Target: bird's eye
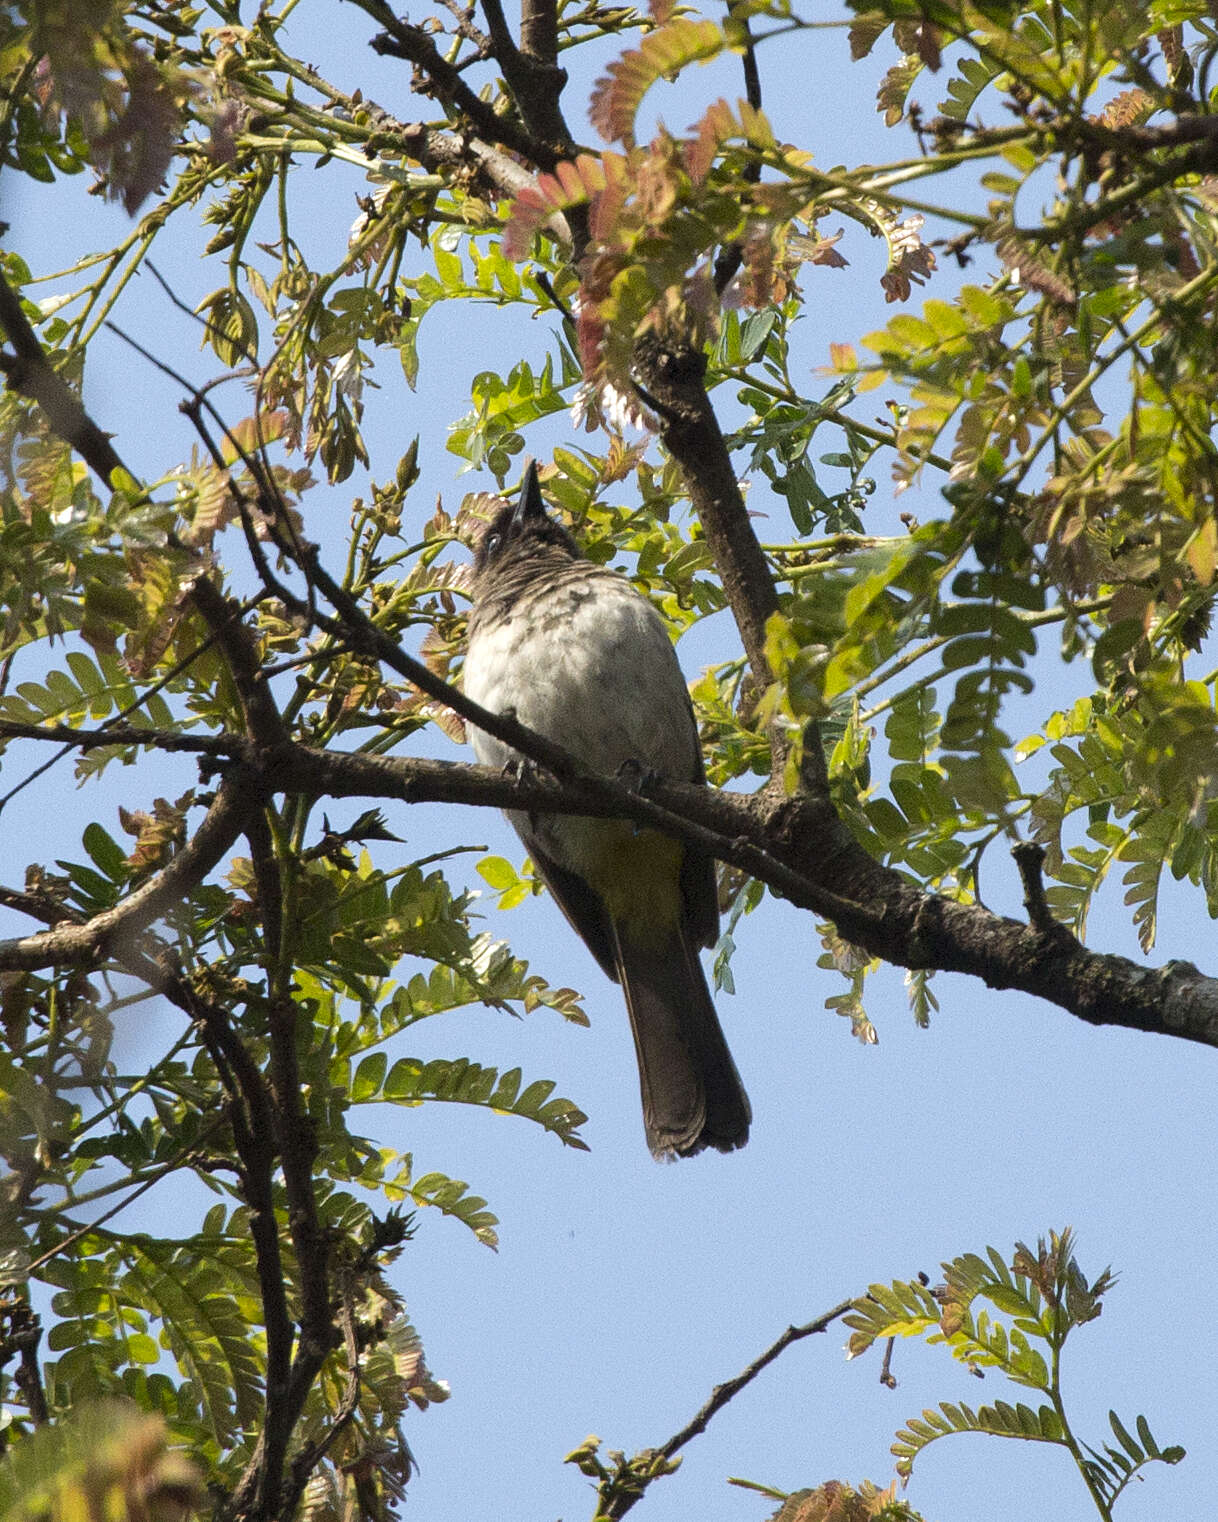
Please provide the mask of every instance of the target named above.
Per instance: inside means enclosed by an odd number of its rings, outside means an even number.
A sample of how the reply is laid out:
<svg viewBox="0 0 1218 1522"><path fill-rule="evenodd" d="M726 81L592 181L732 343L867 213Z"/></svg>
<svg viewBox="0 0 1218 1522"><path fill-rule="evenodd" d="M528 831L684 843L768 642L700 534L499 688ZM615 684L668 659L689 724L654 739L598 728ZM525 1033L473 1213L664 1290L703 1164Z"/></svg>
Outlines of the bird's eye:
<svg viewBox="0 0 1218 1522"><path fill-rule="evenodd" d="M493 531L486 535L483 542L483 554L488 557L496 553L500 546L502 541L502 535L497 531Z"/></svg>

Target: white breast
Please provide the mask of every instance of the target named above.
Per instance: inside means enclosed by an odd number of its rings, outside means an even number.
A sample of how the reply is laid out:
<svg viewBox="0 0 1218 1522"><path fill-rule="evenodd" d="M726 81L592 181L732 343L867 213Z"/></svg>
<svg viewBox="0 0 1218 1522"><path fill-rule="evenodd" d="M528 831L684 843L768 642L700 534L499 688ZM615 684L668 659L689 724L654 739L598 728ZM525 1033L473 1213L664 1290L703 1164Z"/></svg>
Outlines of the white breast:
<svg viewBox="0 0 1218 1522"><path fill-rule="evenodd" d="M594 769L611 775L629 760L662 775L692 781L699 773L698 743L684 680L663 623L650 605L621 576L608 572L561 582L541 595L523 598L507 617L489 628L478 626L465 661L464 688L469 697L495 713L513 712L522 723L557 742ZM480 762L503 766L512 755L508 748L470 726L470 737Z"/></svg>

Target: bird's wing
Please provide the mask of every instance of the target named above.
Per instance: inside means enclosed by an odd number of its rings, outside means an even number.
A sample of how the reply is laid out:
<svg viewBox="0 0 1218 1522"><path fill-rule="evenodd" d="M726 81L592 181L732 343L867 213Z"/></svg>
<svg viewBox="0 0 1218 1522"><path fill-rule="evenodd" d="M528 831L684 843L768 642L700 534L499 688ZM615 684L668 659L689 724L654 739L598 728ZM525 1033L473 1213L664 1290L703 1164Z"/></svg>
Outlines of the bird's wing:
<svg viewBox="0 0 1218 1522"><path fill-rule="evenodd" d="M687 844L681 867L680 876L684 923L688 937L694 946L711 947L718 941L719 926L718 886L714 860L695 846Z"/></svg>
<svg viewBox="0 0 1218 1522"><path fill-rule="evenodd" d="M513 822L542 880L574 930L584 941L604 972L615 982L618 978L610 920L601 898L581 876L557 864L548 854L526 822L513 815Z"/></svg>

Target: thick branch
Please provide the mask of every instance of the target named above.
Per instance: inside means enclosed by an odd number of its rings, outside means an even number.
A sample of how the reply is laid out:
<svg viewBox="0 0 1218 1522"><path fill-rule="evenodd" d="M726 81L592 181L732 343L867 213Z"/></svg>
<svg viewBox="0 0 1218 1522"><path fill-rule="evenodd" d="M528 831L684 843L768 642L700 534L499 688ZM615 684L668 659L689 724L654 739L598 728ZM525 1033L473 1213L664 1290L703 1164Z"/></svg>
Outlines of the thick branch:
<svg viewBox="0 0 1218 1522"><path fill-rule="evenodd" d="M462 763L322 751L289 742L267 749L232 735L224 741L229 753L240 758L244 804L265 793L298 793L313 797L384 798L628 818L687 840L754 877L794 904L833 921L842 936L874 955L905 968L968 972L995 988L1013 988L1046 1000L1093 1024L1114 1024L1218 1046L1218 982L1184 962L1148 970L1122 957L1090 951L1060 925L1027 924L917 889L862 851L825 799L812 792L788 799L766 792L750 797L653 779L642 792L585 771L563 752L513 721L499 720L494 725L512 746L548 765L557 756L559 777L536 774L520 779ZM213 825L210 813L203 829L161 876L118 907L82 925L71 925L0 945L0 969L28 969L95 957L120 926L149 924L156 916L139 896L156 886L163 904L178 891L163 880L189 853L196 862L214 854L200 848L200 836ZM64 738L64 726L55 726L44 738ZM483 710L462 699L477 723ZM204 875L190 871L191 885Z"/></svg>
<svg viewBox="0 0 1218 1522"><path fill-rule="evenodd" d="M557 63L558 48L557 6L554 0L521 0L521 51L543 63L553 65Z"/></svg>
<svg viewBox="0 0 1218 1522"><path fill-rule="evenodd" d="M199 610L227 663L237 691L249 738L259 744L270 747L286 740L287 734L268 684L263 676L258 652L248 626L244 622L244 608L236 600L225 596L204 574L195 580L191 593L192 601Z"/></svg>
<svg viewBox="0 0 1218 1522"><path fill-rule="evenodd" d="M573 156L574 144L559 104L561 92L567 81L567 74L558 64L556 0L526 0L522 7L521 48L517 47L508 28L500 0L481 0L495 56L522 119L531 133L557 151L560 158Z"/></svg>
<svg viewBox="0 0 1218 1522"><path fill-rule="evenodd" d="M1053 126L1061 136L1072 136L1089 145L1122 154L1143 154L1187 144L1201 145L1209 150L1208 158L1198 158L1194 166L1199 170L1218 168L1218 118L1210 115L1182 114L1166 124L1150 126L1131 123L1115 127L1085 116L1074 117Z"/></svg>
<svg viewBox="0 0 1218 1522"><path fill-rule="evenodd" d="M833 920L841 934L872 954L902 967L963 972L982 978L990 987L1016 989L1046 1000L1093 1024L1114 1024L1218 1046L1218 983L1184 962L1148 970L1120 956L1091 952L1060 926L1050 932L912 887L901 875L877 863L855 843L826 802L813 796L773 800L763 793L751 799L681 784L655 781L643 797L609 778L577 778L558 783L542 777L516 781L486 770L449 763L339 755L296 748L273 761L267 785L330 795L400 797L407 801L490 802L509 808L625 816L684 837L756 877L796 905Z"/></svg>
<svg viewBox="0 0 1218 1522"><path fill-rule="evenodd" d="M420 165L435 173L451 175L456 171L468 177L473 174L473 184L483 187L494 196L516 196L536 183L536 174L500 149L477 138L439 129L420 123L409 123L396 130L392 135ZM562 244L571 245L573 240L570 225L562 213L554 213L545 224L547 230Z"/></svg>
<svg viewBox="0 0 1218 1522"><path fill-rule="evenodd" d="M825 799L813 791L791 799L764 793L751 798L676 783L649 781L645 793L588 773L563 751L512 720L491 716L422 667L434 694L557 774L516 779L462 763L349 754L284 743L268 749L236 736L223 737L223 749L241 762L222 790L227 803L222 824L213 819L220 800L195 838L163 874L116 908L82 925L70 925L0 945L0 969L25 969L96 958L115 937L147 926L179 893L198 883L244 826L245 814L235 826L231 791L240 791L244 810L265 793L299 793L314 797L375 797L629 818L686 839L755 877L792 903L833 921L842 935L877 957L908 968L965 972L992 986L1032 993L1094 1024L1115 1024L1218 1046L1218 983L1181 962L1156 970L1085 948L1063 927L1027 924L916 889L859 848ZM147 731L85 733L80 743L149 743ZM60 740L71 737L65 726L53 726L39 737ZM416 663L393 651L413 675ZM219 737L199 749L219 749Z"/></svg>
<svg viewBox="0 0 1218 1522"><path fill-rule="evenodd" d="M826 804L812 796L794 799L750 798L677 783L653 781L641 794L610 778L578 776L559 781L539 774L517 780L488 769L451 762L377 757L284 745L268 752L234 737L231 745L245 756L241 784L225 783L248 797L265 792L437 802L629 818L684 838L757 878L794 904L833 921L842 935L874 955L902 967L962 972L981 978L989 987L1015 989L1048 1001L1093 1024L1113 1024L1218 1046L1218 982L1184 962L1149 970L1122 957L1090 951L1060 926L1047 930L916 889L862 851ZM94 959L115 936L151 922L145 889L91 921L0 944L0 969L30 970L60 962ZM227 810L223 849L199 838L220 828L212 815L189 846L154 883L160 906L201 878L200 863L220 856L239 830ZM167 884L167 875L189 856L192 869Z"/></svg>
<svg viewBox="0 0 1218 1522"><path fill-rule="evenodd" d="M4 278L0 275L0 324L13 348L13 354L0 353L0 365L9 388L34 401L41 407L53 432L75 449L109 486L115 472L123 468L121 460L106 434L89 418L77 396L48 363L43 350L22 309L20 299Z"/></svg>
<svg viewBox="0 0 1218 1522"><path fill-rule="evenodd" d="M382 0L362 0L363 9L386 29L372 41L373 49L383 55L400 57L412 63L426 82L424 88L451 111L468 119L482 138L519 154L527 161L550 171L564 154L552 144L541 140L509 117L501 116L469 86L456 67L442 55L430 37L417 27L399 19Z"/></svg>
<svg viewBox="0 0 1218 1522"><path fill-rule="evenodd" d="M706 361L700 350L650 338L641 341L637 349L638 375L645 398L658 414L663 443L681 468L743 642L755 684L762 691L773 680L764 648L766 620L780 607L777 592L764 555L750 523L732 461L704 384Z"/></svg>

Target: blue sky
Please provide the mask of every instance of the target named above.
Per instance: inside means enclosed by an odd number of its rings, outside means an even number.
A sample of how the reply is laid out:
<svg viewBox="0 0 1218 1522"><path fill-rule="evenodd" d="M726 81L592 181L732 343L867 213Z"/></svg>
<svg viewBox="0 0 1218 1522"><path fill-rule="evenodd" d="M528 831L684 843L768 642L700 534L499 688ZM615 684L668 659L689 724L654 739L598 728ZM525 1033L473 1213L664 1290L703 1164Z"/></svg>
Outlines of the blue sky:
<svg viewBox="0 0 1218 1522"><path fill-rule="evenodd" d="M791 1322L805 1322L872 1282L937 1273L941 1259L1074 1225L1085 1271L1119 1270L1102 1318L1076 1334L1067 1351L1067 1394L1080 1436L1103 1442L1108 1407L1190 1450L1184 1465L1153 1468L1117 1509L1126 1522L1208 1517L1218 1392L1208 1299L1215 1251L1213 1053L1181 1042L1083 1025L1061 1011L951 975L934 980L941 1010L925 1033L914 1028L898 971L874 978L868 1007L881 1041L864 1049L823 1003L841 984L816 965L820 947L808 918L770 901L738 928L734 995L717 1001L755 1110L752 1139L744 1152L657 1166L644 1146L630 1039L621 999L547 899L502 916L486 901L486 922L550 979L585 991L590 1031L541 1010L522 1021L480 1008L428 1023L391 1055L465 1056L549 1079L590 1114L584 1155L523 1124L456 1107L380 1111L374 1122L385 1140L483 1193L502 1220L497 1255L430 1212L393 1273L451 1401L407 1422L419 1466L406 1514L430 1522L590 1518L589 1483L561 1458L590 1432L626 1451L661 1443ZM832 1478L889 1480L894 1430L935 1401L1021 1398L992 1376L982 1383L921 1345L897 1349L895 1392L880 1386L878 1357L846 1364L842 1327L792 1348L690 1445L681 1472L655 1486L635 1514L652 1522L754 1522L773 1504L724 1484L730 1474L790 1490ZM380 355L366 429L375 476L385 479L411 436L422 433L419 518L491 479L465 476L444 446L446 428L469 407L469 378L492 362L545 354L546 334L486 310L430 313L422 330L420 392L408 392L393 354ZM1034 1446L965 1436L938 1443L919 1460L908 1498L936 1522L1012 1522L1094 1516L1064 1454ZM877 64L850 65L843 31L824 31L761 52L766 103L781 131L829 165L898 156L873 109ZM82 824L192 784L193 767L159 760L155 774L107 772L106 792L75 793L65 773L24 794L0 817L0 841L14 877L27 860L78 856ZM136 472L157 476L191 447L174 386L111 339L91 357L85 402ZM1 210L27 260L46 270L114 241L128 225L120 212L86 196L83 179L53 187L6 183ZM850 269L807 271L801 373L827 361L829 341L854 341L884 321L881 248L852 226L843 244ZM298 9L302 56L408 119L407 70L366 50L369 25L356 9L307 0ZM389 824L406 842L377 858L387 867L463 841L521 860L517 839L494 813L402 806ZM129 290L116 317L196 381L217 373L191 325L145 276ZM296 174L319 260L338 257L363 185L350 169ZM1152 962L1187 956L1208 970L1214 928L1201 905L1171 885ZM208 234L186 214L156 261L188 302L221 280L198 259ZM742 93L729 61L694 72L659 108L676 131L717 95ZM1142 960L1113 884L1091 918L1090 944ZM357 481L306 502L306 533L337 544ZM936 513L934 491L894 501L882 474L867 524L884 533L902 510ZM680 648L688 677L731 642L723 618ZM986 900L998 911L1021 914L1015 873L987 858ZM1039 707L1069 700L1086 673L1056 671L1047 639ZM786 534L784 509L758 480L749 501ZM576 442L558 418L529 449ZM136 1061L148 1029L123 1033L126 1061ZM572 89L569 108L576 132L592 139ZM149 1197L148 1210L163 1219L171 1188ZM437 736L435 754L465 755Z"/></svg>

